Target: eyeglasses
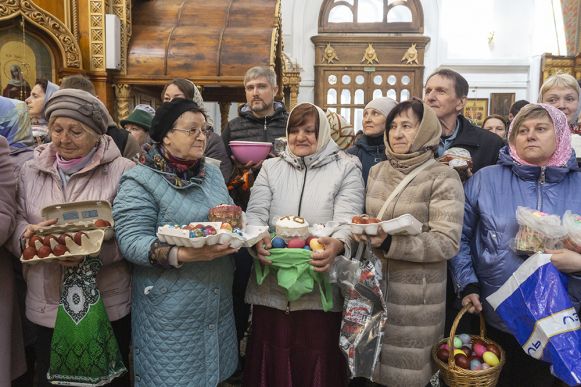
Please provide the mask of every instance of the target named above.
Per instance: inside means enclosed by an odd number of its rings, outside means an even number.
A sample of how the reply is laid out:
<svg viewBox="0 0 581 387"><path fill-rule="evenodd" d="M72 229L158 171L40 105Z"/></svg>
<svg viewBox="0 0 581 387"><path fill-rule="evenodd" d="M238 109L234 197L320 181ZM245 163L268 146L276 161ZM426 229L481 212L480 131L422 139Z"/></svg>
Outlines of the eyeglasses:
<svg viewBox="0 0 581 387"><path fill-rule="evenodd" d="M209 126L205 126L201 128L191 128L187 129L175 128L171 129L174 131L180 131L185 132L190 136L192 135L192 131L194 133L195 137L199 136L202 132L204 135L208 135L211 131L211 129Z"/></svg>

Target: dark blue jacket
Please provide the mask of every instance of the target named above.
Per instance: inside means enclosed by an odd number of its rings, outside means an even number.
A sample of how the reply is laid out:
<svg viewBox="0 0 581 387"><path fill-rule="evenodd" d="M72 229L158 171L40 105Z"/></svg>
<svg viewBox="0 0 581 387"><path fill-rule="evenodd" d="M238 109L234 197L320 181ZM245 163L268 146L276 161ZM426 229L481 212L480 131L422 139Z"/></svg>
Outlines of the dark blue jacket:
<svg viewBox="0 0 581 387"><path fill-rule="evenodd" d="M523 262L524 257L516 255L511 246L519 228L516 218L517 206L529 207L548 213L562 216L567 209L581 215L581 172L578 168L574 152L565 167L539 167L517 165L508 153L508 147L501 149L498 165L483 168L465 183L465 215L460 250L450 263L455 290L459 293L470 283L478 283L480 287L480 296L487 322L500 329L508 331L485 299L503 285ZM581 279L572 275L569 284L569 290L577 309L581 290Z"/></svg>
<svg viewBox="0 0 581 387"><path fill-rule="evenodd" d="M369 136L363 135L353 146L346 150L347 153L354 155L360 159L362 166L362 171L365 187L367 186L368 175L371 167L382 161L386 160L385 149L385 145L383 141L383 136L381 136L382 142L378 145L373 145L369 144Z"/></svg>

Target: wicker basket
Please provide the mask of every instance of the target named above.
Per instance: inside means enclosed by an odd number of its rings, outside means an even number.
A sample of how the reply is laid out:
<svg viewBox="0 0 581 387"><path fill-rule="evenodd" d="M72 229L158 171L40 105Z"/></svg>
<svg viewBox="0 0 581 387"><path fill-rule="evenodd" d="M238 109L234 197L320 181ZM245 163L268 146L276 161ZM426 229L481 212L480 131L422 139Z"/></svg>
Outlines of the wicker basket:
<svg viewBox="0 0 581 387"><path fill-rule="evenodd" d="M455 364L453 352L453 342L458 324L461 318L472 305L468 304L461 309L454 321L448 338L442 340L432 347L432 356L441 373L442 378L447 385L451 387L491 387L496 386L502 368L505 362L506 356L504 350L495 342L485 337L485 326L483 313L480 313L480 336L472 336L480 339L488 344L495 344L501 352L500 361L498 365L485 370L479 370L475 371L462 368ZM447 363L442 362L436 355L438 349L441 344L447 342L450 349L450 354Z"/></svg>

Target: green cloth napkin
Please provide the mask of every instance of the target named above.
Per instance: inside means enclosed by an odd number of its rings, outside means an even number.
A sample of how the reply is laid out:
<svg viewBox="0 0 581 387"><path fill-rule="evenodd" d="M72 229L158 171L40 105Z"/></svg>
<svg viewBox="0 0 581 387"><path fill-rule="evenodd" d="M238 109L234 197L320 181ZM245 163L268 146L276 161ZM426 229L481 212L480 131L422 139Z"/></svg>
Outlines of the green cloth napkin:
<svg viewBox="0 0 581 387"><path fill-rule="evenodd" d="M313 292L315 283L319 285L322 307L325 312L332 310L333 306L332 288L327 277L324 273L316 272L310 262L312 258L312 252L308 250L295 248L273 248L268 251L272 254L267 258L272 261L272 265L262 265L256 258L254 264L256 275L257 283L261 285L270 272L271 268L276 272L278 285L285 289L289 301L296 301L303 295Z"/></svg>
<svg viewBox="0 0 581 387"><path fill-rule="evenodd" d="M87 257L82 263L75 267L66 268L65 272L62 293L51 343L50 366L47 378L52 384L67 385L98 386L109 382L116 377L127 371L122 361L121 354L96 283L96 275L102 265L98 257Z"/></svg>

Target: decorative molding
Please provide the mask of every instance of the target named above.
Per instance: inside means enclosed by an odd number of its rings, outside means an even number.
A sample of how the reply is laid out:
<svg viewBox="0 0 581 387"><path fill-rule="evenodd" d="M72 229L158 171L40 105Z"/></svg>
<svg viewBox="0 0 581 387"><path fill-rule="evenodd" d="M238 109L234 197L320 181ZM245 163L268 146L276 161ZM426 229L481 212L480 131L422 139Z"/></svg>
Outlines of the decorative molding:
<svg viewBox="0 0 581 387"><path fill-rule="evenodd" d="M105 71L105 33L104 29L105 23L104 17L105 13L105 0L89 0L89 44L90 66L90 71Z"/></svg>
<svg viewBox="0 0 581 387"><path fill-rule="evenodd" d="M335 60L336 61L339 61L340 59L337 54L336 50L332 47L330 43L327 43L326 47L324 49L324 53L322 58L321 63L333 64Z"/></svg>
<svg viewBox="0 0 581 387"><path fill-rule="evenodd" d="M81 57L81 52L75 37L62 21L36 5L32 1L26 0L5 0L0 6L0 21L8 20L16 17L22 15L25 20L46 32L56 43L61 52L65 67L74 68L82 68Z"/></svg>
<svg viewBox="0 0 581 387"><path fill-rule="evenodd" d="M418 59L418 52L416 48L416 44L412 42L412 44L407 50L403 56L401 60L401 62L406 62L405 64L411 65L412 64L419 64Z"/></svg>
<svg viewBox="0 0 581 387"><path fill-rule="evenodd" d="M131 91L131 85L124 83L117 83L113 85L115 93L116 104L116 108L117 122L128 117L130 113Z"/></svg>
<svg viewBox="0 0 581 387"><path fill-rule="evenodd" d="M367 64L371 65L375 63L379 63L379 60L376 52L371 43L368 43L368 47L365 50L361 63L365 62Z"/></svg>
<svg viewBox="0 0 581 387"><path fill-rule="evenodd" d="M80 39L79 24L79 16L78 5L77 0L70 0L72 4L72 11L71 9L72 15L71 14L72 20L72 32L74 36L77 41Z"/></svg>

